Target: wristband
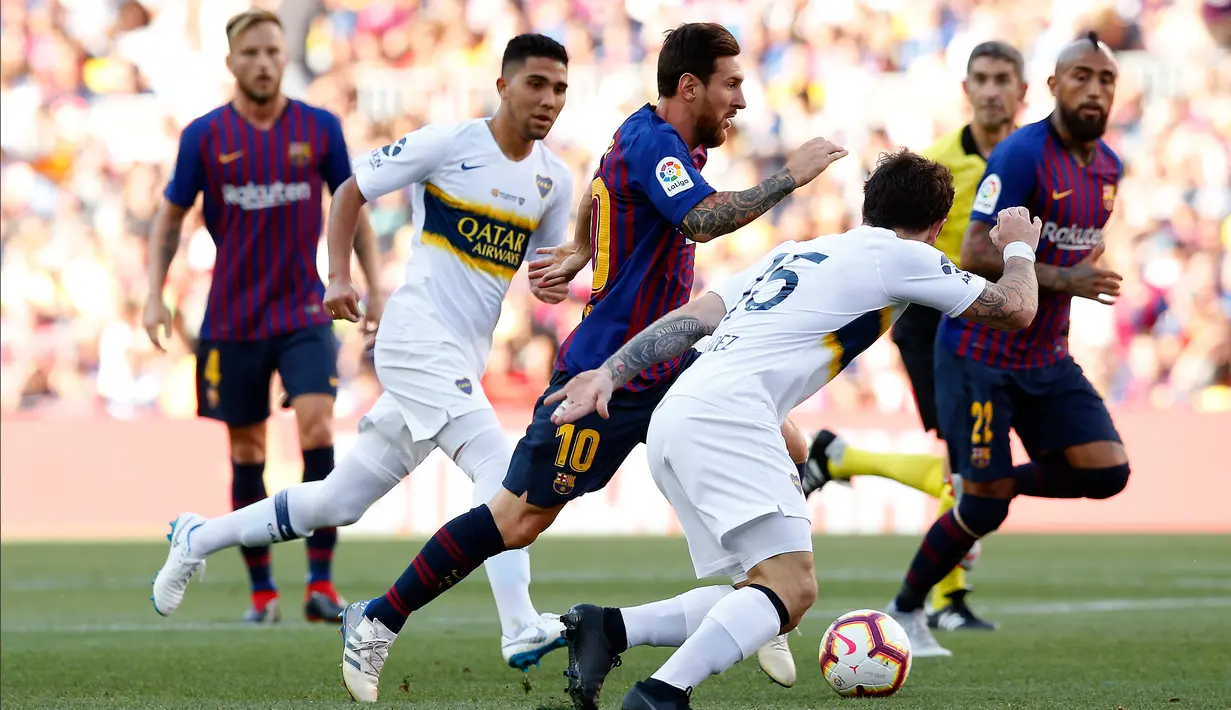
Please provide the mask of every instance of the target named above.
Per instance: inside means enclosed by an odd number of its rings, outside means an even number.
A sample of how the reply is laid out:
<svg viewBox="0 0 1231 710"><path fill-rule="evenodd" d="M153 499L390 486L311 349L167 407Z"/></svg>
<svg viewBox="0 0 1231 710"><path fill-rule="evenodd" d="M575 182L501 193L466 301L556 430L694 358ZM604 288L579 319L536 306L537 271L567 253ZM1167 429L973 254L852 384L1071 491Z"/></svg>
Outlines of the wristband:
<svg viewBox="0 0 1231 710"><path fill-rule="evenodd" d="M1028 260L1033 263L1036 261L1035 251L1025 243L1020 241L1013 241L1008 244L1003 251L1003 258L1006 264L1011 257L1020 257Z"/></svg>

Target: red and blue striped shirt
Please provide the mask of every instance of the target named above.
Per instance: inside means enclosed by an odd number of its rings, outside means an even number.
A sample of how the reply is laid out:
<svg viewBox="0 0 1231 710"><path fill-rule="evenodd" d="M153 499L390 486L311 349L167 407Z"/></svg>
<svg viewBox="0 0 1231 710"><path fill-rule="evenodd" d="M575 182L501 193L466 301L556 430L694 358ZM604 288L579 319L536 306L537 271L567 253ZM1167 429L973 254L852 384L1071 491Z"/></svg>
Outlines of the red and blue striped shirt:
<svg viewBox="0 0 1231 710"><path fill-rule="evenodd" d="M627 341L661 317L688 302L693 287L695 246L679 229L680 222L695 205L715 191L699 174L707 155L702 148L692 154L678 133L647 104L629 117L616 132L591 181L591 243L594 255L592 291L581 321L559 349L555 369L573 375L598 367ZM648 368L627 384L629 391L643 390L678 371L686 355Z"/></svg>
<svg viewBox="0 0 1231 710"><path fill-rule="evenodd" d="M1049 118L1020 128L994 149L974 201L971 219L995 225L998 210L1013 206L1024 206L1044 223L1036 254L1037 262L1068 268L1082 261L1103 239L1103 229L1111 214L1123 166L1117 155L1100 139L1091 164L1083 166L1068 152ZM944 317L940 330L941 343L957 354L1000 369L1038 368L1053 364L1068 356L1071 294L1041 290L1037 315L1031 327L1013 333L969 321Z"/></svg>
<svg viewBox="0 0 1231 710"><path fill-rule="evenodd" d="M328 111L291 99L270 130L257 130L228 103L189 123L182 133L176 165L164 195L169 202L189 209L202 191L205 224L217 248L210 292L200 335L203 340L243 341L267 338L331 321L322 308L324 291L316 261L323 226L322 205L323 183L335 191L351 174L349 158L339 119Z"/></svg>

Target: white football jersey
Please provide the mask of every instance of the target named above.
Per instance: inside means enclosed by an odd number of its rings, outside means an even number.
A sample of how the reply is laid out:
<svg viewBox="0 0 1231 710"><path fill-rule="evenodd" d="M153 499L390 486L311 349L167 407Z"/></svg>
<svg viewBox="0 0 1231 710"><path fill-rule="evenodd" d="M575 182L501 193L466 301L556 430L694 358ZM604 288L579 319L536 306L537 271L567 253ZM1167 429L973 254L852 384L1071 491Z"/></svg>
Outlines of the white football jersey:
<svg viewBox="0 0 1231 710"><path fill-rule="evenodd" d="M470 371L479 376L485 367L504 295L520 264L538 248L562 243L573 203L571 174L563 161L540 142L535 142L530 155L517 162L505 157L484 118L453 124L427 125L355 162L354 171L358 188L367 201L408 186L412 187L413 252L407 264L405 284L395 292L381 321L381 338L429 346L443 340L457 346L467 359Z"/></svg>
<svg viewBox="0 0 1231 710"><path fill-rule="evenodd" d="M822 236L808 242L787 242L712 291L721 297L728 310L700 356L674 383L667 396L688 396L720 406L741 417L775 418L780 425L795 406L812 396L889 328L909 303L919 303L955 316L963 312L983 291L986 279L958 269L942 252L922 242L900 239L891 230L862 226L842 234Z"/></svg>

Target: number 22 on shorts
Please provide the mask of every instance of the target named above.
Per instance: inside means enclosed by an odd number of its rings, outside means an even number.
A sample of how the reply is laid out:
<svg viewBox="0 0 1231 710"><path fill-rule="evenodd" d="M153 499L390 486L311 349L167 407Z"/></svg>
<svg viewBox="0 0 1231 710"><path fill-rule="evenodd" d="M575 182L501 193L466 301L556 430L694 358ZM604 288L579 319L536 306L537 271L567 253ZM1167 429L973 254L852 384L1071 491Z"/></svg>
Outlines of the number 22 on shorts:
<svg viewBox="0 0 1231 710"><path fill-rule="evenodd" d="M595 459L600 437L599 433L592 429L585 429L577 430L573 423L561 425L556 432L556 438L560 440L559 450L555 462L557 467L562 468L566 466L577 473L584 473L589 470Z"/></svg>
<svg viewBox="0 0 1231 710"><path fill-rule="evenodd" d="M992 424L993 412L993 402L989 400L984 402L976 401L972 402L970 411L973 422L971 433L971 465L975 468L987 468L991 462L991 444L993 436Z"/></svg>

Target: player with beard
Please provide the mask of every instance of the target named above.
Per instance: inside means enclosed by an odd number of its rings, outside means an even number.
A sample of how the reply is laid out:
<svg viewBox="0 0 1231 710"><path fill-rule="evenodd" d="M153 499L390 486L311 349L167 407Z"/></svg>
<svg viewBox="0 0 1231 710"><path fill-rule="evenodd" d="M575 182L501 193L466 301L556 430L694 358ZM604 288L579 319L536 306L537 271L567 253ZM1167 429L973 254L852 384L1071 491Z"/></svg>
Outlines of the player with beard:
<svg viewBox="0 0 1231 710"><path fill-rule="evenodd" d="M659 103L638 109L620 126L600 162L581 206L574 241L548 251L556 266L547 270L531 264L531 275L543 289L568 281L593 258L592 292L581 322L562 345L546 396L562 388L574 375L600 365L623 344L660 317L687 302L692 292L695 243L708 242L750 223L847 152L827 140L814 138L789 157L784 168L747 190L717 193L701 176L702 150L723 145L731 120L744 105L738 43L728 30L713 23L690 23L668 32L657 62ZM650 417L669 386L693 357L684 355L629 375L629 388L612 399L609 419L596 414L561 428L551 422L553 407L537 401L531 424L516 448L503 487L491 500L450 521L431 538L386 595L349 606L343 616L343 682L354 699L376 701L379 679L390 647L411 614L441 595L494 555L529 545L553 522L568 501L604 487L633 448L645 441ZM711 600L692 592L642 613L678 615L680 608L708 608ZM597 689L580 687L577 674L570 674L569 691L577 708L592 708ZM568 614L562 619L570 634L581 623L608 624L623 629L621 618L580 619ZM664 636L687 633L682 623L677 631L661 630ZM678 645L684 638L665 638L662 645ZM645 639L621 638L620 643L645 643Z"/></svg>
<svg viewBox="0 0 1231 710"><path fill-rule="evenodd" d="M961 265L960 247L969 223L972 205L991 151L1016 128L1016 119L1025 97L1024 58L1015 48L999 40L978 44L969 55L963 89L974 113L972 122L943 136L921 154L946 166L954 176L955 200L935 245L959 269ZM845 482L856 476L873 475L892 479L938 499L938 517L948 512L955 503L955 485L946 456L859 450L831 431L821 430L811 444L803 485L805 495L810 495L831 480ZM897 345L912 386L924 429L935 432L943 440L936 411L934 372L934 345L942 314L938 310L916 303L908 307L892 328L892 340ZM994 630L996 625L977 616L969 606L966 574L978 555L978 546L931 591L930 627L946 630Z"/></svg>
<svg viewBox="0 0 1231 710"><path fill-rule="evenodd" d="M1040 288L1038 313L1031 327L1012 333L945 316L937 336L935 374L939 422L963 488L957 506L940 517L927 533L898 594L887 610L907 629L915 655L950 655L931 635L921 609L930 589L961 561L976 541L999 528L1007 518L1013 497L1110 499L1126 487L1130 472L1127 454L1104 403L1067 350L1071 299L1077 296L1110 303L1118 295L1121 276L1098 265L1105 248L1102 231L1112 210L1123 163L1102 139L1116 88L1118 66L1109 48L1093 34L1065 46L1047 83L1056 99L1054 112L1044 120L1018 129L993 150L975 199L961 251L963 268L991 279L1000 276L1004 262L989 237L999 210L1020 205L1044 220L1035 266ZM1015 429L1031 461L1012 466L1010 430Z"/></svg>
<svg viewBox="0 0 1231 710"><path fill-rule="evenodd" d="M183 131L174 172L153 225L148 247L149 296L143 317L150 339L161 349L159 329L170 332L173 317L161 298L166 275L178 247L185 214L203 192L204 225L218 247L197 353L198 415L226 423L233 471L231 501L236 510L267 498L263 477L271 379L276 370L286 394L283 405L295 410L306 482L322 481L334 467L332 422L337 383L337 346L329 315L321 308L325 290L317 271L317 253L321 237L323 184L335 193L352 174L340 120L329 111L287 98L279 88L288 57L278 15L254 9L232 17L225 26L229 45L227 63L238 88L232 101L191 122ZM304 612L309 621L335 620L343 608L330 577L337 534L333 526L321 526L306 540L308 569ZM251 582L251 606L243 620L253 623L273 623L280 619L277 590L272 579L268 541L257 538L241 548ZM369 327L380 318L382 298L374 237L366 218L359 220L356 247L370 290L366 319ZM165 615L175 609L159 594L154 608Z"/></svg>

